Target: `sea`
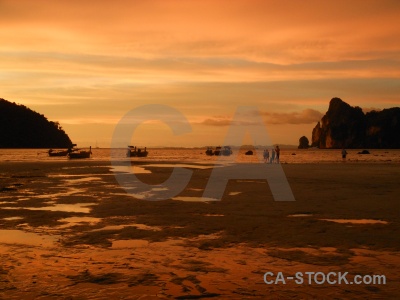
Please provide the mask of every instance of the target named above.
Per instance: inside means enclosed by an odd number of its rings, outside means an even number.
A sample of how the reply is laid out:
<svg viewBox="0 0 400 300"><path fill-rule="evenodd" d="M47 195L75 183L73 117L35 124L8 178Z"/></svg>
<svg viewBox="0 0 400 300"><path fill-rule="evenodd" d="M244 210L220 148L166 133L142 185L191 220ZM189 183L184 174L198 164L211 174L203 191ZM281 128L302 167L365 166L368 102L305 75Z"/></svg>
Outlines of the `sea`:
<svg viewBox="0 0 400 300"><path fill-rule="evenodd" d="M233 153L230 157L222 156L208 156L205 154L206 148L147 148L148 156L144 158L139 157L126 158L126 149L96 148L92 149L92 157L86 160L99 161L108 161L112 159L130 160L137 161L155 161L178 162L205 163L203 164L216 163L257 163L263 160L262 156L264 148L251 149L253 151L253 155L247 155L245 154L250 148L233 148ZM309 149L281 148L280 163L286 164L325 163L342 163L341 149L321 149L313 148ZM369 163L400 163L400 149L369 149L370 154L359 154L363 149L345 149L348 153L346 161L350 162ZM32 162L59 161L67 161L68 157L48 157L48 149L0 149L0 162L13 161L28 161Z"/></svg>

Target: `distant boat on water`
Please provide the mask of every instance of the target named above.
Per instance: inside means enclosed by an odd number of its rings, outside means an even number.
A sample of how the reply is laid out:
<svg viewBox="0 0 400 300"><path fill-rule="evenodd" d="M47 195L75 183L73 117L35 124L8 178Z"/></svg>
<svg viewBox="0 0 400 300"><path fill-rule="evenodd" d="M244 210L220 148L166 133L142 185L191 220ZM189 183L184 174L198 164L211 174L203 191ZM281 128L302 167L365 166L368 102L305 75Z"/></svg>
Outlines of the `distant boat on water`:
<svg viewBox="0 0 400 300"><path fill-rule="evenodd" d="M214 151L213 151L211 147L208 147L205 153L207 154L205 155L214 156L212 155L218 156L222 155L225 156L229 156L233 153L230 146L225 146L222 148L221 146L217 146L219 147L216 147Z"/></svg>
<svg viewBox="0 0 400 300"><path fill-rule="evenodd" d="M69 149L67 150L57 150L49 149L48 151L48 155L51 157L58 157L67 156L70 151Z"/></svg>
<svg viewBox="0 0 400 300"><path fill-rule="evenodd" d="M72 149L72 150L68 155L70 159L90 158L92 154L91 147L90 145L89 151L77 149Z"/></svg>
<svg viewBox="0 0 400 300"><path fill-rule="evenodd" d="M147 157L148 153L146 146L143 151L142 149L135 147L137 146L128 146L127 153L127 157Z"/></svg>
<svg viewBox="0 0 400 300"><path fill-rule="evenodd" d="M233 152L230 146L224 146L221 152L222 155L225 156L230 156Z"/></svg>
<svg viewBox="0 0 400 300"><path fill-rule="evenodd" d="M214 152L211 147L208 147L206 151L205 150L206 155L211 156L215 155L214 154Z"/></svg>
<svg viewBox="0 0 400 300"><path fill-rule="evenodd" d="M72 146L65 150L59 150L49 149L48 151L48 155L51 157L59 157L66 156L73 151L75 151L74 146L75 148L76 144L72 144Z"/></svg>

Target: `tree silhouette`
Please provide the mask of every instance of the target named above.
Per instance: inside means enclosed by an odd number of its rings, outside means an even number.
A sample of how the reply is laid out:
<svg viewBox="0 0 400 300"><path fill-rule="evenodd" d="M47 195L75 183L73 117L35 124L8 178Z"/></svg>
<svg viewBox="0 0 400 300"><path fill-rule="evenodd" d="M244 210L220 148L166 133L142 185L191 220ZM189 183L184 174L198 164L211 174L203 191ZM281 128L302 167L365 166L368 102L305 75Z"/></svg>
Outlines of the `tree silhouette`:
<svg viewBox="0 0 400 300"><path fill-rule="evenodd" d="M19 105L0 98L0 148L67 148L72 146L71 140L61 127L59 122L48 121L45 116L30 109L23 105Z"/></svg>

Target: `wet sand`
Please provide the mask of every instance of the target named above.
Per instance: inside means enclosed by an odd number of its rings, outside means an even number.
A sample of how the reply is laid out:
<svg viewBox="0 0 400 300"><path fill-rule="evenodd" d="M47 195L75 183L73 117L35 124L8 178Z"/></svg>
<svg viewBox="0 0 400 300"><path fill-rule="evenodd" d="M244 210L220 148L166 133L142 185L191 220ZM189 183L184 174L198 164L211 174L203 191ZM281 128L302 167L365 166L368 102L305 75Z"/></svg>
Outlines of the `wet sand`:
<svg viewBox="0 0 400 300"><path fill-rule="evenodd" d="M230 180L221 201L196 202L202 195L213 167L202 168L189 165L193 173L191 180L178 199L185 200L146 201L137 199L119 186L110 167L110 163L85 160L33 163L1 162L0 170L0 299L238 299L310 299L314 298L335 299L400 299L400 204L400 169L397 164L359 163L282 165L295 197L295 202L275 202L266 180ZM286 276L293 276L297 272L349 272L348 280L356 275L386 275L386 285L298 284L289 280L284 283L267 285L263 280L265 272L282 272ZM149 184L158 184L170 177L172 164L136 162L138 178Z"/></svg>

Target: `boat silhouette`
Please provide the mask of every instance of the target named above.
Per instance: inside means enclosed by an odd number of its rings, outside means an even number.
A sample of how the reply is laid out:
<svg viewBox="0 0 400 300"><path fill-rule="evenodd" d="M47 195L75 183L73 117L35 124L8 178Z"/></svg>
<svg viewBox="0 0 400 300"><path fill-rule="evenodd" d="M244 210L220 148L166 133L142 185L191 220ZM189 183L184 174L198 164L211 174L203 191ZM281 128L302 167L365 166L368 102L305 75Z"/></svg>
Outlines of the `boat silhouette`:
<svg viewBox="0 0 400 300"><path fill-rule="evenodd" d="M137 146L128 146L127 153L127 157L147 157L148 153L146 146L143 151L142 149L135 147Z"/></svg>

